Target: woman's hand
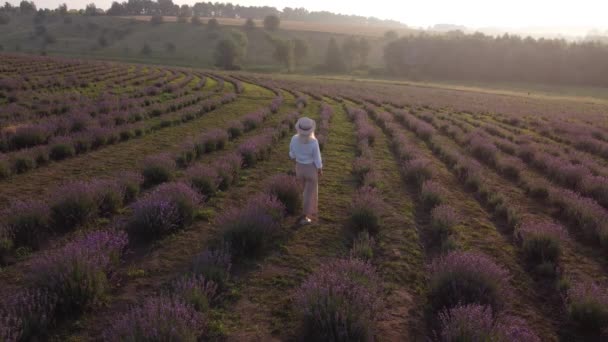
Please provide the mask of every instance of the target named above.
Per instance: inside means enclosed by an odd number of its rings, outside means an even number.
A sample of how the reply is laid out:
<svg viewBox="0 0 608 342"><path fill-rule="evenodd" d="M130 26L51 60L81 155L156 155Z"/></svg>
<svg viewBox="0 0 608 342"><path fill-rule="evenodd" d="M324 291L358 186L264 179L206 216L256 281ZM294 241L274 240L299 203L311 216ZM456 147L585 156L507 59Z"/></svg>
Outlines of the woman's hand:
<svg viewBox="0 0 608 342"><path fill-rule="evenodd" d="M316 170L318 171L318 176L319 178L323 176L323 170L321 169Z"/></svg>

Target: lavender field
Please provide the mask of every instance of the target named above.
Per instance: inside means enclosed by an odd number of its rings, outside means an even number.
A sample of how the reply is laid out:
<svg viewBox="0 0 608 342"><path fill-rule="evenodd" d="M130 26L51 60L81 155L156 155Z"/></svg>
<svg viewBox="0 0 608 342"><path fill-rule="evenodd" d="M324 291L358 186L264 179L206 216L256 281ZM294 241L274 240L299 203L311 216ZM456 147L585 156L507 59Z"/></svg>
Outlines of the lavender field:
<svg viewBox="0 0 608 342"><path fill-rule="evenodd" d="M400 84L323 80L310 77L265 75L9 54L0 55L0 341L582 341L603 341L608 331L608 106L599 100L468 91ZM295 121L303 114L315 119L325 166L320 183L319 223L300 227L296 223L303 198L287 152Z"/></svg>

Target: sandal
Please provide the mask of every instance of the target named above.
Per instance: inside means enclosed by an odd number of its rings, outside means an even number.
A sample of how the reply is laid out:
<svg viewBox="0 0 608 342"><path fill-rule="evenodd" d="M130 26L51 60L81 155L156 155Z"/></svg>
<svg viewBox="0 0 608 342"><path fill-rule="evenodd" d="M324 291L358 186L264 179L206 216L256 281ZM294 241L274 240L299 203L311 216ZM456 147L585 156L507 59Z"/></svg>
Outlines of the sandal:
<svg viewBox="0 0 608 342"><path fill-rule="evenodd" d="M312 221L311 219L307 217L303 217L299 222L300 225L309 225L313 222Z"/></svg>

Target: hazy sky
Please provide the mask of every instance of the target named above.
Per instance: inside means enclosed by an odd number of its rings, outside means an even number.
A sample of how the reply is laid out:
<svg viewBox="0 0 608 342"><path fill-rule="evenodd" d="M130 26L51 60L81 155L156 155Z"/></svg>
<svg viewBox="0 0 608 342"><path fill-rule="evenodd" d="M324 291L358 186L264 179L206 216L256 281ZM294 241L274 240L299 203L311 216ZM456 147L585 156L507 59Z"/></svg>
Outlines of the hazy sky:
<svg viewBox="0 0 608 342"><path fill-rule="evenodd" d="M289 0L285 1L273 0L244 0L240 1L230 1L234 4L249 5L268 5L281 9L285 7L304 7L310 10L326 10L339 13L353 14L398 20L411 26L428 26L440 23L457 24L475 28L488 26L517 28L522 27L561 27L565 28L582 27L590 27L607 28L608 0L419 0L377 0L373 1L319 0ZM69 8L83 8L90 0L34 0L37 6L55 8L59 3L66 2ZM97 7L109 8L112 0L96 0ZM178 4L193 4L197 0L173 0ZM17 4L20 0L9 0Z"/></svg>

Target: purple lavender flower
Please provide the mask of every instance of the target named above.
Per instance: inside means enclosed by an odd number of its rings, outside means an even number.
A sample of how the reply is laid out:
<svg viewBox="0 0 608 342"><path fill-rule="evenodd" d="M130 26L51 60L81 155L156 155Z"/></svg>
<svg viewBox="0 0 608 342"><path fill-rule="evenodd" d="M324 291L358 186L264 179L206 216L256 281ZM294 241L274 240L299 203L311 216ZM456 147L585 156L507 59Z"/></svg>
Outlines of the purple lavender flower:
<svg viewBox="0 0 608 342"><path fill-rule="evenodd" d="M294 176L283 174L278 174L269 178L266 182L265 189L271 195L276 196L279 201L284 205L288 214L292 215L299 211L302 201L302 197L301 188Z"/></svg>
<svg viewBox="0 0 608 342"><path fill-rule="evenodd" d="M67 314L77 312L98 301L107 288L107 274L112 271L128 242L126 234L121 231L108 231L96 231L88 233L75 239L59 249L46 252L36 256L32 261L31 266L30 279L32 283L39 288L46 289L58 298L58 309Z"/></svg>
<svg viewBox="0 0 608 342"><path fill-rule="evenodd" d="M5 219L8 230L16 246L29 246L34 248L38 248L41 237L48 233L50 226L50 208L46 203L32 200L30 201L17 201L4 211L2 215Z"/></svg>
<svg viewBox="0 0 608 342"><path fill-rule="evenodd" d="M297 309L303 316L307 337L313 340L347 341L358 340L366 340L372 337L374 328L374 323L383 305L382 296L381 282L373 266L363 261L355 259L340 259L321 265L301 286L296 293L294 301Z"/></svg>
<svg viewBox="0 0 608 342"><path fill-rule="evenodd" d="M134 307L127 312L115 318L103 333L103 341L173 341L196 342L203 336L206 330L206 318L181 300L171 297L153 297L147 299L142 305Z"/></svg>
<svg viewBox="0 0 608 342"><path fill-rule="evenodd" d="M581 331L587 333L604 331L608 325L608 290L591 281L578 281L573 284L567 292L567 297L568 313L571 320L578 325Z"/></svg>
<svg viewBox="0 0 608 342"><path fill-rule="evenodd" d="M528 342L540 342L540 338L532 331L522 319L511 316L504 316L495 318L490 307L476 304L470 304L468 305L459 305L451 309L442 311L439 315L440 327L438 335L438 340L445 342L462 341L490 341L505 342L509 341Z"/></svg>
<svg viewBox="0 0 608 342"><path fill-rule="evenodd" d="M186 170L186 176L189 181L196 190L201 194L205 196L213 196L218 189L221 180L216 169L208 165L196 165Z"/></svg>
<svg viewBox="0 0 608 342"><path fill-rule="evenodd" d="M526 219L517 228L516 235L522 242L522 249L528 260L537 265L545 263L556 263L561 253L561 243L567 238L567 234L565 230L561 225L545 221Z"/></svg>
<svg viewBox="0 0 608 342"><path fill-rule="evenodd" d="M222 243L219 247L211 249L207 249L193 259L192 268L192 272L197 275L201 275L217 284L219 291L224 290L230 277L230 271L232 266L231 262L232 258L230 245L226 243Z"/></svg>
<svg viewBox="0 0 608 342"><path fill-rule="evenodd" d="M380 230L381 220L384 210L384 204L376 188L365 186L358 190L356 194L354 195L350 210L350 224L355 231L366 231L372 234L376 233Z"/></svg>
<svg viewBox="0 0 608 342"><path fill-rule="evenodd" d="M172 285L172 293L187 304L193 307L196 311L203 312L207 311L216 298L218 290L218 285L211 281L200 275L190 275L179 278Z"/></svg>
<svg viewBox="0 0 608 342"><path fill-rule="evenodd" d="M443 187L438 182L431 180L427 180L422 184L421 189L420 195L422 201L427 207L432 208L442 203L446 198L447 193Z"/></svg>
<svg viewBox="0 0 608 342"><path fill-rule="evenodd" d="M263 251L279 230L282 217L285 209L281 202L275 197L267 194L261 194L252 198L242 207L235 207L226 209L217 219L217 225L224 231L224 238L231 246L234 253L238 253L239 256L255 256Z"/></svg>
<svg viewBox="0 0 608 342"><path fill-rule="evenodd" d="M447 237L452 231L453 227L459 223L460 219L458 214L455 209L451 205L443 204L436 207L431 210L431 227L435 235L440 237L443 239Z"/></svg>
<svg viewBox="0 0 608 342"><path fill-rule="evenodd" d="M152 192L137 201L132 206L133 212L129 226L131 231L143 238L155 238L185 227L192 222L197 207L201 201L201 197L191 188L185 183L167 183L159 186Z"/></svg>
<svg viewBox="0 0 608 342"><path fill-rule="evenodd" d="M429 267L430 278L430 306L434 312L455 307L460 304L473 304L490 305L496 312L500 309L504 300L511 292L509 281L510 277L507 271L493 262L490 258L480 253L455 251L434 260Z"/></svg>
<svg viewBox="0 0 608 342"><path fill-rule="evenodd" d="M164 153L146 157L143 162L142 174L146 185L154 185L170 181L173 177L173 173L177 167L174 159L171 155Z"/></svg>
<svg viewBox="0 0 608 342"><path fill-rule="evenodd" d="M55 229L62 231L68 230L75 227L75 226L88 223L98 215L99 203L99 189L93 182L75 181L63 185L59 187L54 191L50 205L52 222Z"/></svg>

